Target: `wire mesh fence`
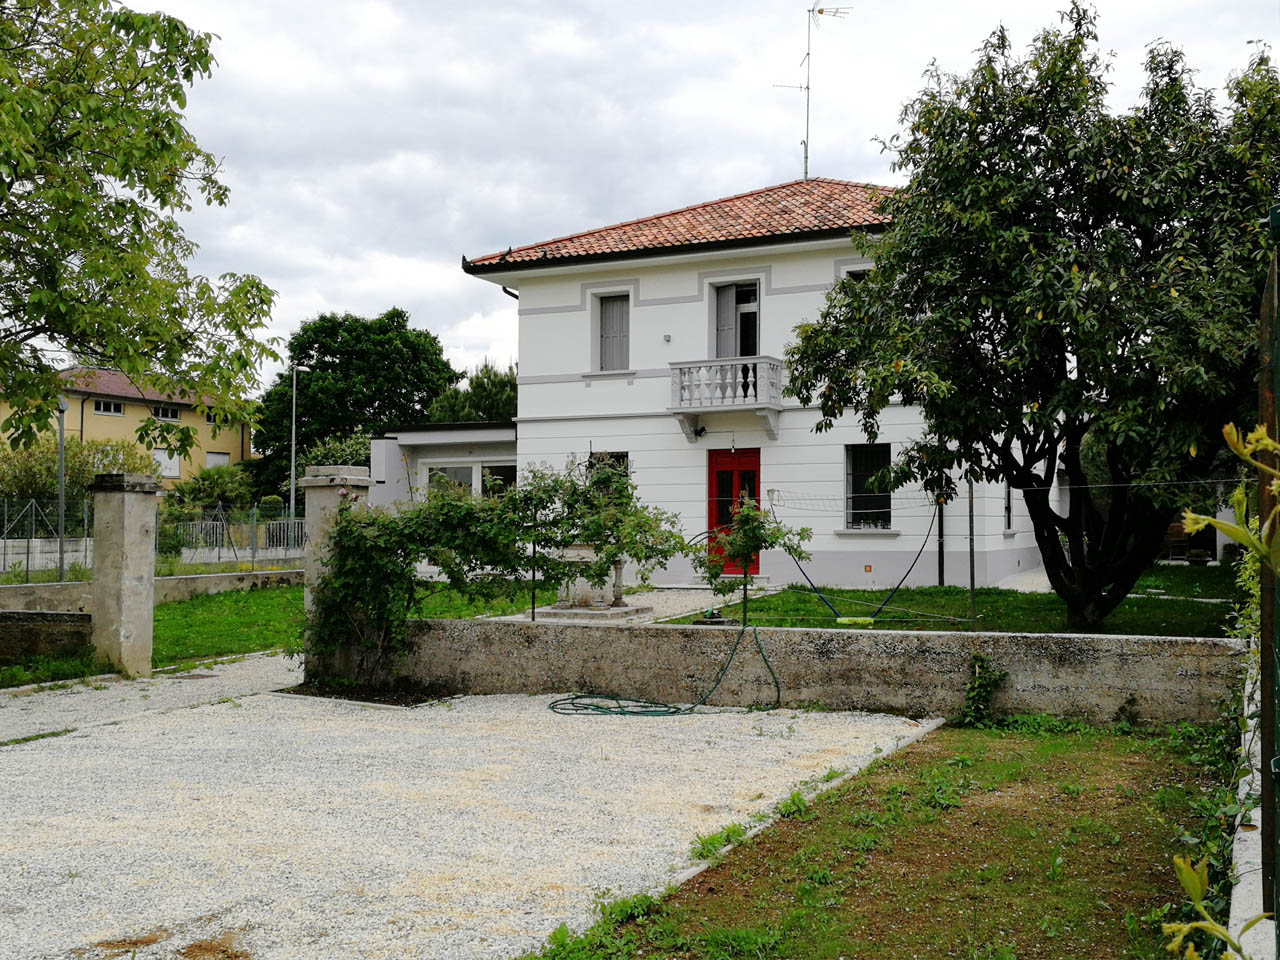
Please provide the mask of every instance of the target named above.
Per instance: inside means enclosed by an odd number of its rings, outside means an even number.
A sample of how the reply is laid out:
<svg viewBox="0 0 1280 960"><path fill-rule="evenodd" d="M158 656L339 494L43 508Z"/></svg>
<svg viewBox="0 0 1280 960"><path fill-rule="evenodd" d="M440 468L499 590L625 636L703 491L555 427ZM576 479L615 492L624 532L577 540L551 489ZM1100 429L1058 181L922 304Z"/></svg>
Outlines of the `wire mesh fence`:
<svg viewBox="0 0 1280 960"><path fill-rule="evenodd" d="M276 504L261 504L248 507L230 507L220 504L210 508L168 508L162 511L156 528L157 570L159 575L232 570L253 570L294 565L300 562L305 541L305 520L300 513L291 518Z"/></svg>
<svg viewBox="0 0 1280 960"><path fill-rule="evenodd" d="M92 563L92 500L86 499L65 503L60 517L58 501L40 500L0 500L0 584L42 582L88 579Z"/></svg>
<svg viewBox="0 0 1280 960"><path fill-rule="evenodd" d="M240 508L225 507L195 508L161 505L156 524L156 576L291 568L300 565L305 539L305 520L300 512L291 519L279 505L270 503ZM65 503L60 530L58 501L0 499L0 585L92 580L93 564L93 501L89 498Z"/></svg>

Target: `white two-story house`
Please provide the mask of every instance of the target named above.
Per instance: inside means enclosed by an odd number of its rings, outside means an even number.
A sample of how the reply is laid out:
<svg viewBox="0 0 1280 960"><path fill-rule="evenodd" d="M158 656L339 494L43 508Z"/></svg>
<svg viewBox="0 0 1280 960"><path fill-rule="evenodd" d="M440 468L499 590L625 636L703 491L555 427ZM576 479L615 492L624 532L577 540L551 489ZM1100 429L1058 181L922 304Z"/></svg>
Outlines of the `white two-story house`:
<svg viewBox="0 0 1280 960"><path fill-rule="evenodd" d="M467 260L463 270L519 298L519 413L514 425L471 426L453 431L405 428L374 442L374 503L409 499L439 475L481 486L484 472L608 456L628 463L642 499L678 513L689 536L727 522L734 502L744 493L771 507L782 522L814 530L806 570L817 584L891 586L913 564L909 584L969 583L969 507L967 494L941 508L920 488L877 494L866 483L921 427L917 411L896 406L885 414L877 441L870 443L851 417L821 435L813 431L817 414L785 396L784 350L799 323L817 318L832 283L871 265L851 247L850 233L881 227L873 186L828 179L806 179ZM999 484L976 488L973 513L976 580L984 586L1041 565L1021 500ZM778 582L801 579L790 556L765 554L758 571ZM688 581L688 565L667 570L668 581Z"/></svg>

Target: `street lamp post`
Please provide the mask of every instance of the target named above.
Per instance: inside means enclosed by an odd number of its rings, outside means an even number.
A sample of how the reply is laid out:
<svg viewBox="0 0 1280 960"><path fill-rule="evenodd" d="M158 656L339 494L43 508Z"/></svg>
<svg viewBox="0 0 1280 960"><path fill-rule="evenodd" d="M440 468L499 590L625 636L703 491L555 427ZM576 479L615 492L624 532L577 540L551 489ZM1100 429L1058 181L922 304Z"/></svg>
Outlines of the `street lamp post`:
<svg viewBox="0 0 1280 960"><path fill-rule="evenodd" d="M291 426L290 466L289 521L289 540L290 546L294 546L295 534L296 478L296 421L297 399L297 375L298 371L307 372L312 372L310 367L295 364L292 368L292 403Z"/></svg>
<svg viewBox="0 0 1280 960"><path fill-rule="evenodd" d="M65 564L65 414L69 408L65 398L60 396L58 406L58 538L59 546L58 581L62 582L64 578Z"/></svg>

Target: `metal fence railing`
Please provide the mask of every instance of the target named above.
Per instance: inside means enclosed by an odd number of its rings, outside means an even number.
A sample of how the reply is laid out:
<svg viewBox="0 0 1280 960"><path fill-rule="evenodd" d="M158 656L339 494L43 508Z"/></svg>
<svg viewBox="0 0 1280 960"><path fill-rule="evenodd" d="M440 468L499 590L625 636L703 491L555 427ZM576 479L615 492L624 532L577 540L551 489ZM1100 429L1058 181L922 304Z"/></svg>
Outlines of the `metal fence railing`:
<svg viewBox="0 0 1280 960"><path fill-rule="evenodd" d="M277 505L230 508L219 505L210 509L172 507L161 503L156 520L157 575L289 567L299 565L305 543L305 521L300 515L290 520ZM66 581L92 580L93 556L93 503L91 497L65 504L62 536L60 540L57 501L0 499L0 585Z"/></svg>
<svg viewBox="0 0 1280 960"><path fill-rule="evenodd" d="M87 572L92 565L92 500L86 499L65 503L63 514L63 537L59 539L59 511L57 500L0 500L0 584L89 579Z"/></svg>
<svg viewBox="0 0 1280 960"><path fill-rule="evenodd" d="M280 508L254 506L243 508L232 508L219 505L208 509L175 508L162 510L157 527L157 555L159 568L168 568L230 564L253 571L263 564L278 566L286 562L300 560L305 540L305 519L282 517Z"/></svg>

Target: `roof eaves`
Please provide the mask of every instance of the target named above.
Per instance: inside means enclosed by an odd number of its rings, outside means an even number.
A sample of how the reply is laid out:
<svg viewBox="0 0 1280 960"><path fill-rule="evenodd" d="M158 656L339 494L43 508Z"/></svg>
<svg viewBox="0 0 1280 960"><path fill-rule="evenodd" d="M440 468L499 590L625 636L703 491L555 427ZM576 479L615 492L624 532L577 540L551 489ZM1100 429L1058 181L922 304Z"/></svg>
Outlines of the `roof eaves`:
<svg viewBox="0 0 1280 960"><path fill-rule="evenodd" d="M883 228L885 223L875 222L814 230L779 233L770 233L721 240L641 247L629 250L512 260L500 260L480 264L462 257L462 269L471 276L596 262L621 261L659 256L670 256L773 245L833 238L859 231Z"/></svg>

